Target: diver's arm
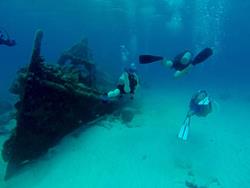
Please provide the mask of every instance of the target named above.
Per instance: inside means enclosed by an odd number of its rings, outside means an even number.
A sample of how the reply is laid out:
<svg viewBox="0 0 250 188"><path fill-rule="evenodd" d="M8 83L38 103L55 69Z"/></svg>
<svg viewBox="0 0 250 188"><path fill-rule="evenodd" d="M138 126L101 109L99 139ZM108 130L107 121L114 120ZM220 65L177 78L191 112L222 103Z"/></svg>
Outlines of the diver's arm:
<svg viewBox="0 0 250 188"><path fill-rule="evenodd" d="M120 89L116 88L117 89L112 90L107 93L107 97L109 98L113 98L119 96L121 92L120 93ZM122 74L119 79L118 81L118 85L123 85L124 83L124 74Z"/></svg>
<svg viewBox="0 0 250 188"><path fill-rule="evenodd" d="M107 95L109 98L113 98L119 96L120 94L120 90L118 88L112 91L109 91L107 94Z"/></svg>
<svg viewBox="0 0 250 188"><path fill-rule="evenodd" d="M174 74L174 78L178 78L188 73L193 66L191 63L190 65L187 65L189 66L184 69L180 71L178 69Z"/></svg>
<svg viewBox="0 0 250 188"><path fill-rule="evenodd" d="M123 74L119 77L118 84L123 85L125 80L125 73L121 73Z"/></svg>
<svg viewBox="0 0 250 188"><path fill-rule="evenodd" d="M125 93L130 93L130 84L128 76L128 73L126 72L124 72L122 78L123 83L124 85L124 89Z"/></svg>

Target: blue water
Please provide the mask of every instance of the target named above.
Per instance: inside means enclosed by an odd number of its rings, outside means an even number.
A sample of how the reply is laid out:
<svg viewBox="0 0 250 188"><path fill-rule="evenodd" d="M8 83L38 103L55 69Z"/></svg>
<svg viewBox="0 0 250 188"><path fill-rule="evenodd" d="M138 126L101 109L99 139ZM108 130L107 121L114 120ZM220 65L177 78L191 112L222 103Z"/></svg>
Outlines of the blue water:
<svg viewBox="0 0 250 188"><path fill-rule="evenodd" d="M176 95L188 102L189 98L196 89L208 89L220 104L220 109L223 113L216 116L223 116L219 124L224 128L223 119L236 117L231 121L240 123L228 127L233 136L236 128L239 140L245 129L250 130L247 118L243 114L250 114L248 109L250 98L249 83L250 79L249 75L250 71L249 57L250 51L250 33L249 16L250 1L246 0L237 1L233 0L110 0L73 0L48 1L28 0L24 1L16 0L0 0L0 28L4 28L17 43L15 47L0 46L0 55L2 68L0 70L0 98L14 98L8 90L19 68L29 63L35 30L40 29L44 30L44 38L42 44L42 53L48 63L55 63L62 52L84 37L88 38L89 46L92 50L96 64L109 74L115 81L124 67L134 61L137 65L138 71L150 94L144 94L143 98L148 102L161 93L168 98L172 96L174 102ZM171 59L178 53L188 49L197 54L203 47L211 47L214 51L214 55L203 64L196 67L186 76L177 80L173 80L173 71L164 69L160 64L156 63L148 65L138 65L138 54L145 53L160 55ZM250 173L250 165L244 157L243 160L247 164L242 173L248 180L244 179L244 184L240 185L241 180L230 182L230 178L226 181L225 185L220 187L229 187L231 182L232 187L250 187L250 179L245 175ZM121 45L125 46L129 53L127 62L122 61ZM243 145L244 154L249 155L249 138ZM233 137L229 136L225 142L232 143ZM229 96L229 101L224 101L223 96ZM90 184L94 187L103 187L100 185ZM231 112L224 113L224 107ZM75 176L72 171L68 175ZM226 154L230 155L229 147ZM221 153L220 158L225 157ZM225 172L228 170L225 164ZM216 145L217 150L221 148ZM233 105L237 106L236 111ZM226 107L222 106L226 102ZM217 122L213 118L213 123ZM152 183L157 180L157 176ZM57 187L56 182L53 187ZM137 187L134 183L132 187ZM168 91L172 93L168 95ZM110 187L118 187L114 185Z"/></svg>

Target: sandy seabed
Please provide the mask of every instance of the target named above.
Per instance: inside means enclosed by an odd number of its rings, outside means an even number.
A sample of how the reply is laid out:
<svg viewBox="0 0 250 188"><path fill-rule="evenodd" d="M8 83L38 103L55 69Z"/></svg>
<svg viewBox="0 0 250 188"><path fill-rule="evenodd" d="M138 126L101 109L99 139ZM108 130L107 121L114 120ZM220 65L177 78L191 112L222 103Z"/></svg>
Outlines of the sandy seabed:
<svg viewBox="0 0 250 188"><path fill-rule="evenodd" d="M250 188L250 138L249 134L250 126L248 119L249 114L250 97L231 92L211 89L217 104L213 112L205 118L193 117L191 123L189 138L186 142L178 139L177 135L185 116L190 98L194 90L189 89L182 91L175 90L154 92L148 91L141 92L143 105L140 111L129 125L124 125L118 120L104 120L86 131L68 136L56 147L50 150L50 152L36 163L27 168L23 172L6 182L3 181L4 171L7 165L0 159L0 188L46 188L50 187L57 188L148 188L181 188L192 187L188 183L195 185L199 188ZM1 145L6 137L0 137Z"/></svg>

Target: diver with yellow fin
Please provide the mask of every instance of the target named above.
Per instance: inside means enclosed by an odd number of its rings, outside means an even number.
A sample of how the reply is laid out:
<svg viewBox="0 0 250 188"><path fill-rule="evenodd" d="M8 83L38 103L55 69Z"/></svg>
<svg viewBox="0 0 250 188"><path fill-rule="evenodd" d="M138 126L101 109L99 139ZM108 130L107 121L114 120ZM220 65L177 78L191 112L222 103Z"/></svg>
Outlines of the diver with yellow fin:
<svg viewBox="0 0 250 188"><path fill-rule="evenodd" d="M208 94L205 90L199 90L198 92L194 94L190 101L189 106L189 110L184 121L182 126L179 132L178 136L180 139L187 140L188 135L190 126L191 117L194 115L201 117L205 117L210 113L212 112L212 102Z"/></svg>
<svg viewBox="0 0 250 188"><path fill-rule="evenodd" d="M161 61L161 62L165 67L174 69L175 71L174 77L179 77L185 74L194 66L203 62L207 59L213 54L213 50L210 48L205 48L196 55L194 59L192 59L193 54L189 51L185 51L179 54L172 60L168 60L165 58L161 56L147 55L141 55L139 56L139 60L140 64L147 64L159 61Z"/></svg>

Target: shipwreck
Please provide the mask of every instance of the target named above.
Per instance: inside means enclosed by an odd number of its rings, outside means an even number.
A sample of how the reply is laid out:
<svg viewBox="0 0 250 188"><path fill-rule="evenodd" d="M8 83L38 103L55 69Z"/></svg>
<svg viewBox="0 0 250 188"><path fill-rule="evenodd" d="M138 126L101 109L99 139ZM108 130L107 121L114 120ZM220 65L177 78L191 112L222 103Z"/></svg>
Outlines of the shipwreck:
<svg viewBox="0 0 250 188"><path fill-rule="evenodd" d="M17 78L11 88L11 92L19 96L19 101L15 104L16 112L16 127L8 140L4 144L2 152L2 157L7 164L5 180L7 180L16 174L23 167L47 153L49 149L54 146L65 136L83 126L88 126L88 122L94 121L101 117L111 114L122 107L121 101L115 100L105 104L101 102L100 97L103 94L104 88L110 86L110 82L104 78L95 78L98 73L90 51L87 46L87 41L83 40L62 54L57 63L53 64L47 64L41 54L41 44L43 36L43 32L38 30L35 36L31 59L29 65L18 72Z"/></svg>

